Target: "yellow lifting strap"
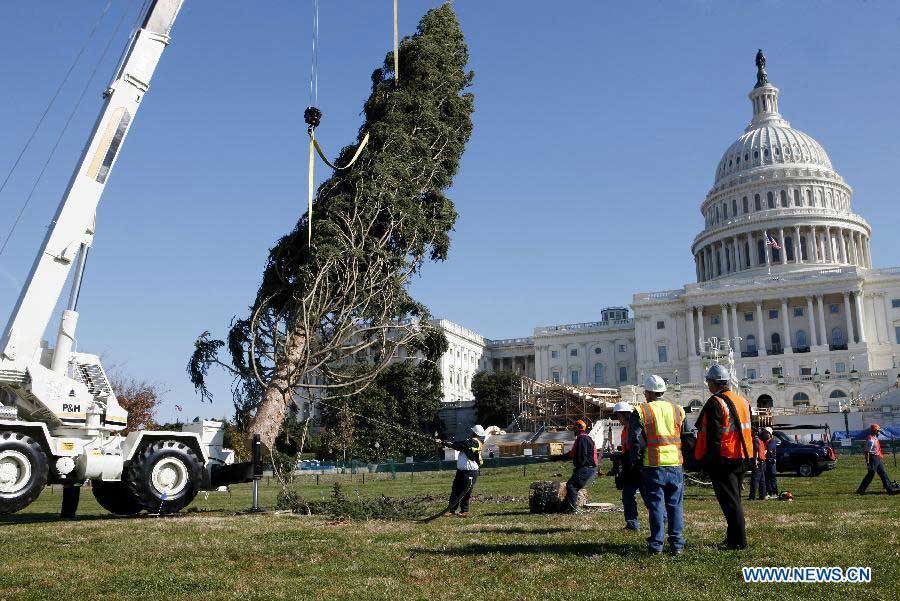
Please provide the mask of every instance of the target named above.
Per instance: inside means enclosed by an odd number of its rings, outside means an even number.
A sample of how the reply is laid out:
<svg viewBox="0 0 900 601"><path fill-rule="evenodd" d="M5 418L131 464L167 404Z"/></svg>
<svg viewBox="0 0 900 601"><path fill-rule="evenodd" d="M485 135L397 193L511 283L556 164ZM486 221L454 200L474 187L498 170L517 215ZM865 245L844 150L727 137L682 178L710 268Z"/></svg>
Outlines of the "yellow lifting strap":
<svg viewBox="0 0 900 601"><path fill-rule="evenodd" d="M327 158L315 137L314 128L311 127L307 129L310 138L308 172L308 242L311 247L312 231L313 199L314 199L314 160L316 152L327 165L336 170L345 170L350 168L358 159L369 140L369 132L366 133L349 162L343 166L336 165Z"/></svg>

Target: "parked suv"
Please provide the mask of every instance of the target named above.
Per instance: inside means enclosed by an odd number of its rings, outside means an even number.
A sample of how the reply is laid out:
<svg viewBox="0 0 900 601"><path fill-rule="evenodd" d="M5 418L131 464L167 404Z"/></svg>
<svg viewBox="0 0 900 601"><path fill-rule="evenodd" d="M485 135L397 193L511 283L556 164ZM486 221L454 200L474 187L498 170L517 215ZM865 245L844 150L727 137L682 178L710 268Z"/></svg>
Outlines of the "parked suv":
<svg viewBox="0 0 900 601"><path fill-rule="evenodd" d="M831 470L836 467L836 455L834 450L828 443L821 441L814 441L807 443L796 442L782 430L775 430L774 434L777 444L777 469L779 473L794 473L806 477L819 475L824 471Z"/></svg>

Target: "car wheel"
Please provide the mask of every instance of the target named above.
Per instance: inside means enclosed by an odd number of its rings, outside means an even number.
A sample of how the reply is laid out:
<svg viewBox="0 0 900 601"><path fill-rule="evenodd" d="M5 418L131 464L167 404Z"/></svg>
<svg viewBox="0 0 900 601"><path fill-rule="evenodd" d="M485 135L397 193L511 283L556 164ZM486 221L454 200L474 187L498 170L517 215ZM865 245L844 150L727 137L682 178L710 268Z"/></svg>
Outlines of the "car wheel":
<svg viewBox="0 0 900 601"><path fill-rule="evenodd" d="M37 499L47 482L48 464L46 455L38 443L29 436L15 432L5 431L0 433L0 515L14 513L26 507Z"/></svg>
<svg viewBox="0 0 900 601"><path fill-rule="evenodd" d="M812 465L808 463L803 463L798 467L797 472L799 476L805 477L809 477L813 475L814 469Z"/></svg>
<svg viewBox="0 0 900 601"><path fill-rule="evenodd" d="M198 494L202 476L202 464L194 451L182 442L170 439L153 442L133 458L129 465L125 479L129 488L142 507L151 513L175 513L187 506Z"/></svg>

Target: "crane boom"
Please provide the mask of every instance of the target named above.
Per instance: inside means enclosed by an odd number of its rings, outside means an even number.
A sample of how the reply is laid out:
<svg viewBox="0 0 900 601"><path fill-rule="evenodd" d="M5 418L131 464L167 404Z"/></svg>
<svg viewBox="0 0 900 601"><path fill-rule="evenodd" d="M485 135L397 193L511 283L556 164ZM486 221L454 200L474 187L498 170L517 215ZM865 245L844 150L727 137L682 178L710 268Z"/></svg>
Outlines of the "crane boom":
<svg viewBox="0 0 900 601"><path fill-rule="evenodd" d="M80 254L82 261L92 242L96 209L110 174L164 49L169 41L169 34L184 0L152 0L143 15L140 28L134 33L113 82L104 94L105 102L72 176L0 341L0 358L30 362L36 358L43 336L76 257ZM75 313L69 321L61 329L71 328L74 335Z"/></svg>

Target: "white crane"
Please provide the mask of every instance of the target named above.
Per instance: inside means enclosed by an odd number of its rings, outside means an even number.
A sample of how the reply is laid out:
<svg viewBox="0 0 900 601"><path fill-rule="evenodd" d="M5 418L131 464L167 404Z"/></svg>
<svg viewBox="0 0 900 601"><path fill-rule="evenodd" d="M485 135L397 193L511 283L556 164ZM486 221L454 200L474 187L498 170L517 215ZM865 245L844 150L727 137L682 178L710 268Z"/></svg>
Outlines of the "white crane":
<svg viewBox="0 0 900 601"><path fill-rule="evenodd" d="M215 421L189 425L186 432L135 431L124 437L117 434L126 427L127 412L119 405L97 355L72 351L78 317L77 306L83 272L94 234L95 213L103 191L165 48L183 0L151 0L142 15L140 26L131 37L112 84L103 94L104 103L10 318L0 343L0 514L16 512L34 501L47 483L80 484L89 478L95 496L102 506L117 514L135 514L142 510L170 512L184 508L200 490L250 479L257 464L233 464L233 452L222 448L222 425ZM55 348L41 341L74 264L76 269L66 309L62 313Z"/></svg>

